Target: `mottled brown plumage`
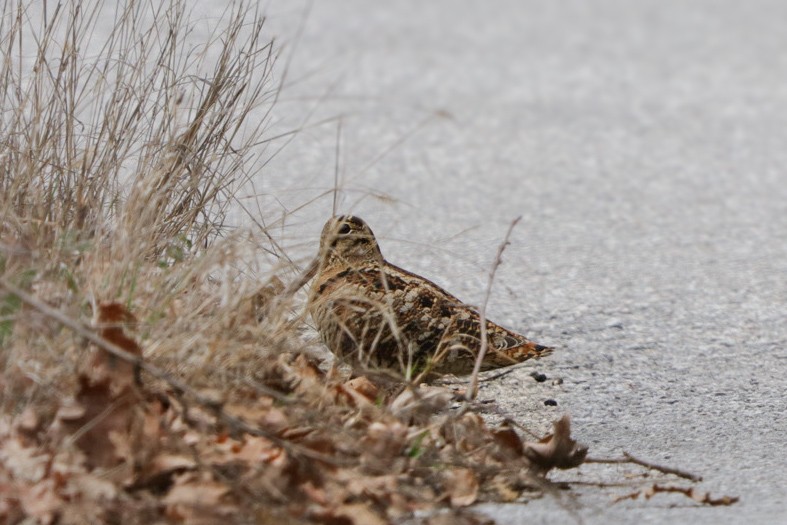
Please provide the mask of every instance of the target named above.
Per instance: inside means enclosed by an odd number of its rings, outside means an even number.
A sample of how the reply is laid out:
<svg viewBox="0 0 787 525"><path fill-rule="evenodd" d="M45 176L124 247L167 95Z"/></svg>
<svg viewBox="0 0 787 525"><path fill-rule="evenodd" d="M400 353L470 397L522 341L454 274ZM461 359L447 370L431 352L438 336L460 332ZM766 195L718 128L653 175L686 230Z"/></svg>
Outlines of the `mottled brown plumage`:
<svg viewBox="0 0 787 525"><path fill-rule="evenodd" d="M480 318L475 310L427 279L406 271L385 261L372 231L359 217L342 216L329 219L322 231L318 270L312 285L308 309L325 344L338 357L360 367L393 369L412 377L425 370L438 374L468 375L472 370L481 345ZM550 354L551 349L534 343L519 335L487 320L488 349L482 364L484 370L502 367Z"/></svg>

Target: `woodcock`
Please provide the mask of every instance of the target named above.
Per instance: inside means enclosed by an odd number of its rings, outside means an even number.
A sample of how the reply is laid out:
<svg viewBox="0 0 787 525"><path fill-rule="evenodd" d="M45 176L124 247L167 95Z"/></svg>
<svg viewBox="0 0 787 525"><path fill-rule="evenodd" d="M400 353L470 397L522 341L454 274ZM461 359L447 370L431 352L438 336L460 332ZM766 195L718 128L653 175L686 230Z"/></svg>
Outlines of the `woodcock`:
<svg viewBox="0 0 787 525"><path fill-rule="evenodd" d="M478 312L430 281L391 264L384 259L373 232L362 219L352 216L333 217L326 223L321 234L319 264L311 289L308 309L324 342L336 356L354 366L369 369L393 369L409 378L425 371L434 374L466 375L472 372L481 344L480 318ZM488 349L482 364L482 370L503 367L549 354L552 349L535 343L492 322L487 320Z"/></svg>

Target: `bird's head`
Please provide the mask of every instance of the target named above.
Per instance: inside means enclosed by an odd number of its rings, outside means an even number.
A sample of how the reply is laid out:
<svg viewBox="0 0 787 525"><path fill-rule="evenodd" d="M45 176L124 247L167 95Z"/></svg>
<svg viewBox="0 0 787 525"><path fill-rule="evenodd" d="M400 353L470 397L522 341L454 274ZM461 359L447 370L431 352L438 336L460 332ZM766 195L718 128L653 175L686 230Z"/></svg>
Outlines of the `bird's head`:
<svg viewBox="0 0 787 525"><path fill-rule="evenodd" d="M327 221L322 231L320 243L320 260L321 266L345 265L354 266L365 263L380 263L383 259L379 246L371 229L361 218L350 215L333 217Z"/></svg>

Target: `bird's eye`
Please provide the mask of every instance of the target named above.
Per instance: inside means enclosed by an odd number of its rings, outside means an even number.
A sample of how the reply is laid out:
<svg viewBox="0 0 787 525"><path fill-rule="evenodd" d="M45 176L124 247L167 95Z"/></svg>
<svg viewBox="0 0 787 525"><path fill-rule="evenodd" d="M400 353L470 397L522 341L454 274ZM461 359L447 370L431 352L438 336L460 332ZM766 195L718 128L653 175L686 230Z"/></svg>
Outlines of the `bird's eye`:
<svg viewBox="0 0 787 525"><path fill-rule="evenodd" d="M343 235L350 233L351 229L349 225L345 223L339 228L338 233L338 234Z"/></svg>

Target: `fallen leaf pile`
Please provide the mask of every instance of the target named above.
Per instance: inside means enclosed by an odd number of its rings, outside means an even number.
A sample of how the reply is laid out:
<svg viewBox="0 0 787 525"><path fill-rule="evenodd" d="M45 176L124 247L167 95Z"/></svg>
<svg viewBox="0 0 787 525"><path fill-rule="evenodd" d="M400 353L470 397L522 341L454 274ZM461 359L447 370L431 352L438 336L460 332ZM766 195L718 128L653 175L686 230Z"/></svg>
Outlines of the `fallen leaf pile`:
<svg viewBox="0 0 787 525"><path fill-rule="evenodd" d="M571 439L567 417L556 423L554 434L537 443L527 443L510 427L490 429L477 413L451 411L453 393L437 387L408 388L386 399L374 383L363 376L344 382L329 377L305 356L284 355L266 371L277 396L262 395L253 388L233 392L231 400L222 398L223 393L200 392L196 399L175 387L154 388L140 380L141 371L133 364L91 344L85 366L79 371L73 395L61 399L54 415L46 419L29 407L20 414L0 419L0 523L16 523L30 517L41 523L102 523L121 519L126 523L162 520L174 523L214 523L242 516L258 523L301 522L355 524L383 523L442 508L462 509L479 501L513 501L527 491L538 491L546 471L580 465L587 451ZM127 333L136 320L122 305L111 303L99 307L96 332L106 341L136 357L143 355L140 346Z"/></svg>
<svg viewBox="0 0 787 525"><path fill-rule="evenodd" d="M334 525L370 525L400 522L433 524L450 523L482 524L490 522L471 510L473 503L522 501L543 494L550 470L575 468L585 461L587 448L572 439L567 415L555 423L553 433L536 442L526 442L509 422L493 427L448 389L431 386L383 388L365 376L346 380L325 372L303 354L280 353L259 375L260 381L245 388L198 390L142 361L142 347L130 335L137 321L122 305L111 303L99 305L95 332L101 339L83 338L85 364L77 371L71 395L59 397L54 410L36 410L31 403L14 415L0 415L0 523L18 524L28 519L41 524L100 523L318 523ZM625 498L650 497L659 492L681 492L705 505L730 504L690 489L654 485L648 490L630 494Z"/></svg>

